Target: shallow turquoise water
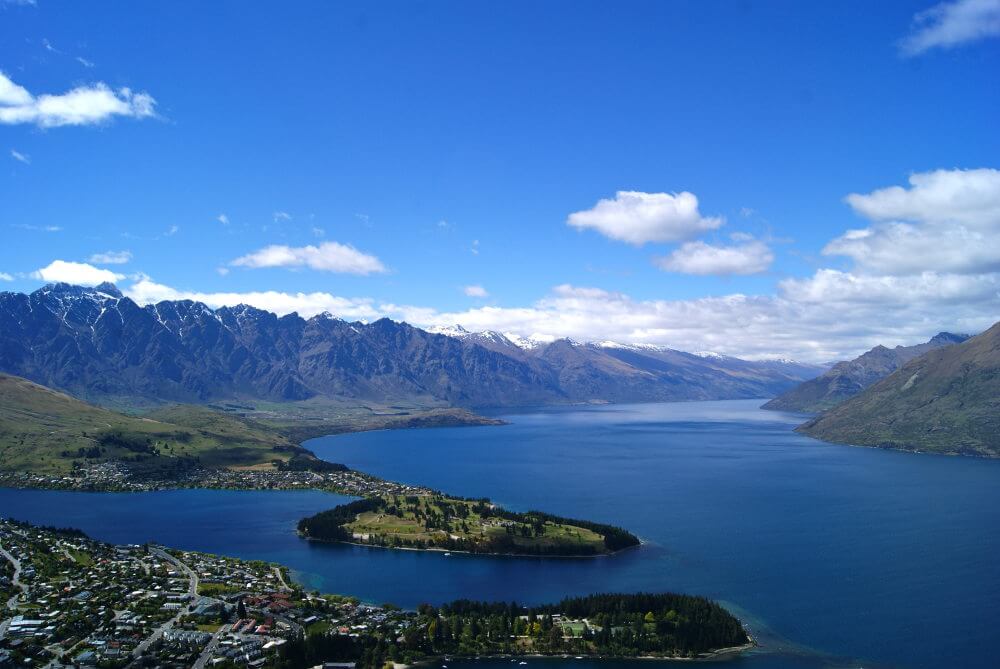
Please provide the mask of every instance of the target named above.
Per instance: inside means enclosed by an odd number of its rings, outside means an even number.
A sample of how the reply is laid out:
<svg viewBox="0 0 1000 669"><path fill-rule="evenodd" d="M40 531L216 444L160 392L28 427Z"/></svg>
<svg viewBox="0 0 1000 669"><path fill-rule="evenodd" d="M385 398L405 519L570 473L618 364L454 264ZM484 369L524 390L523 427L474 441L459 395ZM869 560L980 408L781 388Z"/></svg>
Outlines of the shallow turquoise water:
<svg viewBox="0 0 1000 669"><path fill-rule="evenodd" d="M996 667L1000 662L993 647L1000 643L1000 462L910 454L827 445L793 433L798 416L760 411L754 401L611 406L538 411L505 417L512 424L495 428L462 428L376 432L316 439L307 444L322 457L388 478L427 485L462 495L486 495L514 509L533 508L624 525L648 542L642 548L609 558L566 560L472 557L310 544L295 537L292 526L299 517L333 505L343 498L316 492L177 491L136 494L99 494L0 490L0 513L37 522L79 526L96 537L121 543L155 539L169 545L285 562L311 587L406 605L465 597L541 602L594 591L676 590L719 598L741 614L763 641L764 649L728 666L779 669L787 667ZM512 664L505 660L449 663L450 667L491 669ZM571 666L605 668L622 664L571 660ZM548 662L529 660L529 666L549 666Z"/></svg>

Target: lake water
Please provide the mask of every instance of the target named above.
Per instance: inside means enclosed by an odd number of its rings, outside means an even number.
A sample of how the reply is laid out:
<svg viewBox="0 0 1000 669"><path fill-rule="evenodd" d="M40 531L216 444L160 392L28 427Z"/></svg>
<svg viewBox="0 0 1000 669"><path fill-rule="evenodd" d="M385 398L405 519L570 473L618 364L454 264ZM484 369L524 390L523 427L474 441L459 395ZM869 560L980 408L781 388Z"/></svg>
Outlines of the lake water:
<svg viewBox="0 0 1000 669"><path fill-rule="evenodd" d="M706 595L724 602L751 624L765 647L728 665L751 669L806 667L1000 667L1000 461L931 456L829 445L793 433L800 416L758 410L756 400L564 408L504 416L509 426L373 432L316 439L306 444L321 457L390 479L426 485L465 496L487 496L515 510L537 509L625 526L645 539L645 546L613 557L589 559L493 558L313 544L298 539L292 530L298 518L335 505L345 498L318 492L249 492L193 490L130 494L0 490L0 514L41 523L76 526L101 539L116 542L158 541L173 546L283 562L309 587L409 606L464 597L541 602L597 591L676 591ZM529 666L599 668L650 664L531 660ZM450 667L497 669L510 661L467 661Z"/></svg>

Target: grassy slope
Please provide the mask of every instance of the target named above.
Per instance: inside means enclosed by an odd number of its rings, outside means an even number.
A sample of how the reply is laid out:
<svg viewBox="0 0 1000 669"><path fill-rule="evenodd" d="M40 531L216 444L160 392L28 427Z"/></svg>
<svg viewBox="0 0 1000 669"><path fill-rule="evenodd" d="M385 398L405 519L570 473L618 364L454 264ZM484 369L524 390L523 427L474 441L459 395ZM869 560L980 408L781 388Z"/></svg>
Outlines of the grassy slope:
<svg viewBox="0 0 1000 669"><path fill-rule="evenodd" d="M502 424L502 421L480 416L465 409L415 403L409 404L379 405L375 404L359 405L355 402L331 398L314 398L306 401L280 403L276 402L256 401L224 407L228 410L233 407L258 425L277 431L297 443L313 438L327 435L371 430L432 427L442 427Z"/></svg>
<svg viewBox="0 0 1000 669"><path fill-rule="evenodd" d="M1000 322L987 331L962 343L931 351L913 360L864 392L800 427L800 431L810 436L834 442L946 453L1000 456Z"/></svg>
<svg viewBox="0 0 1000 669"><path fill-rule="evenodd" d="M197 457L206 466L215 467L266 463L273 459L286 459L297 449L288 439L246 421L200 407L181 405L161 409L145 417L128 416L86 403L18 377L0 374L0 469L55 474L69 473L74 460L81 461L77 449L100 447L101 437L113 433L119 433L140 444L148 443L159 455L145 455L145 466L168 462L178 457ZM96 461L136 457L137 451L106 443Z"/></svg>

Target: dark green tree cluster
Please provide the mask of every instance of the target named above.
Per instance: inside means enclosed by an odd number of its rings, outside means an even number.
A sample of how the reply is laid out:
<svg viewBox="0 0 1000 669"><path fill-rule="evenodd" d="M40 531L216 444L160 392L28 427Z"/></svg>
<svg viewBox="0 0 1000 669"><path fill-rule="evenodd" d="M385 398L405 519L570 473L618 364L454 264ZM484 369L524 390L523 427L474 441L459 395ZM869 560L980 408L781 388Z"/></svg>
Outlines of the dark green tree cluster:
<svg viewBox="0 0 1000 669"><path fill-rule="evenodd" d="M320 633L295 639L283 646L277 666L290 669L317 665L325 661L355 661L359 667L381 667L388 660L409 662L440 655L467 656L528 653L596 655L607 657L694 657L715 650L747 644L749 639L738 620L718 605L705 598L673 594L603 594L563 600L560 604L524 607L516 603L495 603L460 600L437 607L423 604L401 633L391 625L355 638ZM581 623L567 624L567 619L588 621L580 632Z"/></svg>
<svg viewBox="0 0 1000 669"><path fill-rule="evenodd" d="M97 435L95 439L100 446L108 448L114 447L124 449L134 453L155 454L158 452L153 440L148 436L138 435L125 432L118 430L111 430Z"/></svg>
<svg viewBox="0 0 1000 669"><path fill-rule="evenodd" d="M350 470L347 466L343 464L330 462L313 457L301 454L296 454L287 461L275 460L274 462L280 471L307 471L321 473L345 472Z"/></svg>
<svg viewBox="0 0 1000 669"><path fill-rule="evenodd" d="M359 514L382 509L386 503L380 498L366 498L338 506L334 508L300 520L298 524L299 533L310 538L326 541L352 541L352 533L343 526L354 521Z"/></svg>

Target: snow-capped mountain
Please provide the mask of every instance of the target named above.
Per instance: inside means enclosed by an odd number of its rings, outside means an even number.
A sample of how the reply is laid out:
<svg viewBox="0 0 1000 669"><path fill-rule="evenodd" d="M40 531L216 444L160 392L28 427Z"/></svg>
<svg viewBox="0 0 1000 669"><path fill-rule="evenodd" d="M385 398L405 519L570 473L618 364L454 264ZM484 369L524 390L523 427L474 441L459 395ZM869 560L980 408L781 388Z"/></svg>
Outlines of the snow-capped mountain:
<svg viewBox="0 0 1000 669"><path fill-rule="evenodd" d="M199 302L182 299L141 306L109 284L89 288L54 283L29 294L0 292L0 370L97 401L121 396L176 401L213 401L232 398L292 400L321 396L380 401L421 398L463 406L533 405L601 400L611 402L769 397L821 371L728 358L706 358L657 346L609 342L587 343L539 337L522 337L494 331L471 332L459 325L427 331L384 318L372 323L347 322L327 312L305 320L296 314L282 316L247 305L213 309Z"/></svg>

